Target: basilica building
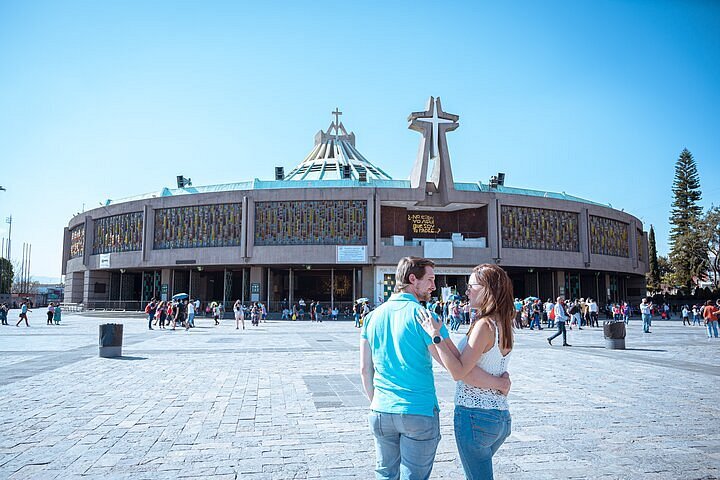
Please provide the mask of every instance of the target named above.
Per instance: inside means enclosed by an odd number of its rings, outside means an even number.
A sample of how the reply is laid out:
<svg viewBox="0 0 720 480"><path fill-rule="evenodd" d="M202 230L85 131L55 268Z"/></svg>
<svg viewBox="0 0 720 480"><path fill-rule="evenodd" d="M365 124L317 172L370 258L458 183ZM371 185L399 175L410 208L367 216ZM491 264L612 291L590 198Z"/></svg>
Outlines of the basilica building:
<svg viewBox="0 0 720 480"><path fill-rule="evenodd" d="M409 128L419 133L420 147L407 179L395 180L358 150L354 133L348 133L337 110L329 127L316 133L313 150L296 167L286 173L281 165L275 168L275 179L202 186L182 185L115 201L73 217L65 230L62 272L65 276L65 300L92 308L141 309L150 298L169 298L180 291L205 301L225 302L229 308L234 301L263 301L275 312L281 305L313 300L342 309L361 296L375 304L385 300L393 290L395 266L401 257L412 255L432 258L436 263L436 285L463 293L471 267L481 263L497 263L510 274L517 297L535 296L544 299L563 294L568 298L593 297L601 303L626 299L636 304L644 293L647 268L647 235L640 220L628 213L570 195L506 186L501 173L487 183L455 183L445 135L459 127L459 116L442 111L440 99L431 97L424 111L412 113L408 119Z"/></svg>

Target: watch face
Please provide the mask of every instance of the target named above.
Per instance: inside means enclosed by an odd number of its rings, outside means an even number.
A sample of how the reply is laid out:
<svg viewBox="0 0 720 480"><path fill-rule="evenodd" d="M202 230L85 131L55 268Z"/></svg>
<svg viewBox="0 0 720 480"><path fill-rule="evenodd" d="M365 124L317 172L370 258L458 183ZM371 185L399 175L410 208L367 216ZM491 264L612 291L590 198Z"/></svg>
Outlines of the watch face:
<svg viewBox="0 0 720 480"><path fill-rule="evenodd" d="M442 337L440 336L434 336L433 338L433 342L436 344L438 344L442 341Z"/></svg>

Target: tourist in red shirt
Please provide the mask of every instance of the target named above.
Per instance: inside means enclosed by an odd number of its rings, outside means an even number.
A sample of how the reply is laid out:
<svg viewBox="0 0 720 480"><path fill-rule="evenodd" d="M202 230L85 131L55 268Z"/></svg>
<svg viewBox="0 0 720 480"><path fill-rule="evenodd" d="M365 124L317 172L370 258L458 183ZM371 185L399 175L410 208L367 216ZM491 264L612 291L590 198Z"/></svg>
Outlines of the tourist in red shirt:
<svg viewBox="0 0 720 480"><path fill-rule="evenodd" d="M708 338L718 338L718 313L720 313L718 309L711 300L708 300L705 305L703 312L703 316L705 320L707 326Z"/></svg>

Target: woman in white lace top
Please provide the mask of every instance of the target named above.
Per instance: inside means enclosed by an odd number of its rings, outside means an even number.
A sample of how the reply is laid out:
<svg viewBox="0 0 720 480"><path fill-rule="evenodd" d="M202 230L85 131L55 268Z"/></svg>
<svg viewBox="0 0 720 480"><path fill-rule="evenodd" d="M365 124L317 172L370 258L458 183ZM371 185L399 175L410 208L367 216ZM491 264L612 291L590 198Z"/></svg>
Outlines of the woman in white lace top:
<svg viewBox="0 0 720 480"><path fill-rule="evenodd" d="M466 476L469 480L493 478L492 457L511 432L511 419L506 397L497 391L478 388L465 384L462 380L476 365L492 375L499 376L507 375L507 369L513 344L512 322L515 315L512 283L505 271L495 264L483 264L474 268L469 280L467 291L471 307L477 310L477 318L471 325L466 336L457 346L458 356L447 340L437 345L440 358L457 382L455 400L454 426L456 443ZM430 315L424 315L423 328L432 336L438 335L442 323Z"/></svg>

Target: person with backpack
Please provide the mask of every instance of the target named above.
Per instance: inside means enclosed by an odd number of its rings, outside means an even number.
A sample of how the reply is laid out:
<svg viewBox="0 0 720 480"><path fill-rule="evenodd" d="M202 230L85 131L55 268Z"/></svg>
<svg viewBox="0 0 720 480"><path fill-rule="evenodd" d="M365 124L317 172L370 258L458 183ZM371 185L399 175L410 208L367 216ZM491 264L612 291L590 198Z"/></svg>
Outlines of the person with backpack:
<svg viewBox="0 0 720 480"><path fill-rule="evenodd" d="M551 299L548 299L544 306L546 321L547 328L554 328L554 304Z"/></svg>
<svg viewBox="0 0 720 480"><path fill-rule="evenodd" d="M148 325L149 330L153 330L152 325L153 320L155 316L157 308L154 297L146 306L145 309L145 314L147 315Z"/></svg>

